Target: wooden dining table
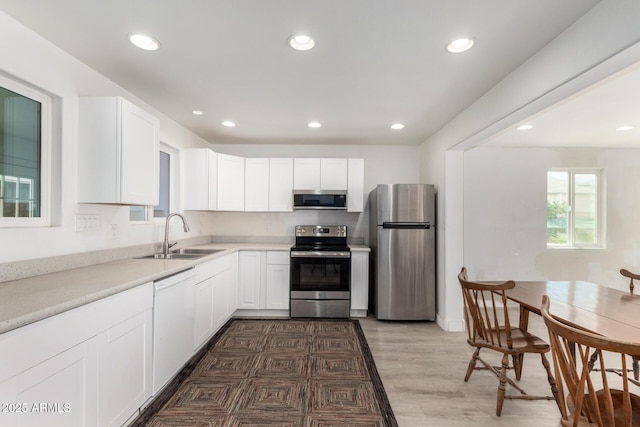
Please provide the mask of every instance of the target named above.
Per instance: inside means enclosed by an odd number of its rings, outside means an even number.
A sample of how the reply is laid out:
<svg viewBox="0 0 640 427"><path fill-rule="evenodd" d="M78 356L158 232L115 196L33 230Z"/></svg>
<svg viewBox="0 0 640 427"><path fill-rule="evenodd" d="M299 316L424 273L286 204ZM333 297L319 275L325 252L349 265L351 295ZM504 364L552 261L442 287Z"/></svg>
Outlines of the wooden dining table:
<svg viewBox="0 0 640 427"><path fill-rule="evenodd" d="M617 340L627 342L640 343L640 296L623 291L583 281L516 281L516 286L512 289L506 291L507 298L519 304L520 308L520 327L523 331L528 329L529 313L539 314L543 295L548 295L551 301L550 306L550 312L558 320L569 325Z"/></svg>

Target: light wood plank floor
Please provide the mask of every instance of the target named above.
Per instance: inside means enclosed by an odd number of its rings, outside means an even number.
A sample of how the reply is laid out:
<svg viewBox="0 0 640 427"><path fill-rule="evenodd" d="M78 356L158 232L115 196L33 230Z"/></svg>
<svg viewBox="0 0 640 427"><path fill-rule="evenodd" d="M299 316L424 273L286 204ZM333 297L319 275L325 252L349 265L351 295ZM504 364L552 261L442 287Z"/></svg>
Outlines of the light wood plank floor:
<svg viewBox="0 0 640 427"><path fill-rule="evenodd" d="M466 384L464 377L473 349L466 343L467 333L445 332L437 324L429 322L403 322L379 321L371 316L360 321L397 420L400 427L513 426L525 427L560 426L560 414L555 401L539 401L505 400L501 418L495 415L498 379L488 371L475 371ZM519 385L529 394L540 395L551 395L545 372L538 355L527 355L525 359L522 378ZM540 316L530 315L530 331L548 341L546 329ZM480 353L489 363L500 365L500 357L488 357L492 352L484 350ZM507 386L507 394L518 392ZM510 317L517 319L518 314L516 310ZM550 352L546 356L552 364Z"/></svg>

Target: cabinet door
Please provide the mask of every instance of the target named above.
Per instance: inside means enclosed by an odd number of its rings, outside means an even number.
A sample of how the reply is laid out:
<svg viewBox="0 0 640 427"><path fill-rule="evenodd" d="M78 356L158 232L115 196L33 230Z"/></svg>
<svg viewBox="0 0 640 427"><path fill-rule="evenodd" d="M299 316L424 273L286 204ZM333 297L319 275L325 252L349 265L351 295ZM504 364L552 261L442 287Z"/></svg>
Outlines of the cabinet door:
<svg viewBox="0 0 640 427"><path fill-rule="evenodd" d="M348 159L348 177L347 210L350 212L362 212L364 208L364 159Z"/></svg>
<svg viewBox="0 0 640 427"><path fill-rule="evenodd" d="M289 279L290 273L288 264L277 264L275 265L267 265L266 296L266 309L273 309L288 310L290 297L289 290Z"/></svg>
<svg viewBox="0 0 640 427"><path fill-rule="evenodd" d="M232 269L228 269L216 275L213 279L213 310L215 318L215 330L219 329L231 317L232 313L230 293L236 291L232 286Z"/></svg>
<svg viewBox="0 0 640 427"><path fill-rule="evenodd" d="M316 190L320 188L320 159L308 158L296 158L294 161L294 189L299 190Z"/></svg>
<svg viewBox="0 0 640 427"><path fill-rule="evenodd" d="M216 327L214 309L214 277L211 277L195 285L195 304L194 327L194 350L198 349L215 331Z"/></svg>
<svg viewBox="0 0 640 427"><path fill-rule="evenodd" d="M227 211L244 211L244 182L245 176L244 158L240 157L217 153L217 168L218 200L217 209Z"/></svg>
<svg viewBox="0 0 640 427"><path fill-rule="evenodd" d="M242 251L239 255L238 293L238 308L243 309L260 309L264 308L264 287L263 283L264 279L263 275L264 267L264 251Z"/></svg>
<svg viewBox="0 0 640 427"><path fill-rule="evenodd" d="M183 186L183 208L186 210L215 210L217 201L217 181L214 175L216 170L216 160L215 153L209 149L186 149L183 154L182 169L185 172L182 174Z"/></svg>
<svg viewBox="0 0 640 427"><path fill-rule="evenodd" d="M98 347L98 426L122 426L152 394L152 311L148 310L104 332L97 337Z"/></svg>
<svg viewBox="0 0 640 427"><path fill-rule="evenodd" d="M348 175L347 170L347 159L321 159L320 178L320 189L327 190L347 190Z"/></svg>
<svg viewBox="0 0 640 427"><path fill-rule="evenodd" d="M3 404L15 404L8 413L0 413L2 425L21 427L44 426L60 427L77 426L96 426L96 340L91 339L69 349L11 378L0 384L0 396Z"/></svg>
<svg viewBox="0 0 640 427"><path fill-rule="evenodd" d="M158 172L159 166L159 121L148 113L122 98L121 137L121 202L139 205L157 205L159 192L158 185L159 176Z"/></svg>
<svg viewBox="0 0 640 427"><path fill-rule="evenodd" d="M270 166L269 159L265 158L247 158L245 161L245 211L260 211L264 212L269 210Z"/></svg>
<svg viewBox="0 0 640 427"><path fill-rule="evenodd" d="M293 210L292 191L294 187L293 182L294 164L292 158L273 158L269 160L269 211L274 211L285 212Z"/></svg>
<svg viewBox="0 0 640 427"><path fill-rule="evenodd" d="M369 252L352 251L351 256L351 310L368 310L369 277Z"/></svg>

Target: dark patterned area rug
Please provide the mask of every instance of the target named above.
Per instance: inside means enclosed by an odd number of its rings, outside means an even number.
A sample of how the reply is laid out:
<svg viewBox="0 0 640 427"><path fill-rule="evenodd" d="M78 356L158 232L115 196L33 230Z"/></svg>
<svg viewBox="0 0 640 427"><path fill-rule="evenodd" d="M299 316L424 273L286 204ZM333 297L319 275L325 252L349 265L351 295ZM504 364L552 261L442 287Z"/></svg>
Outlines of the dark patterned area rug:
<svg viewBox="0 0 640 427"><path fill-rule="evenodd" d="M131 425L137 427L145 426L162 427L241 427L275 426L290 427L395 427L397 424L360 325L356 320L268 320L232 319L218 332L201 352L193 358L180 374Z"/></svg>

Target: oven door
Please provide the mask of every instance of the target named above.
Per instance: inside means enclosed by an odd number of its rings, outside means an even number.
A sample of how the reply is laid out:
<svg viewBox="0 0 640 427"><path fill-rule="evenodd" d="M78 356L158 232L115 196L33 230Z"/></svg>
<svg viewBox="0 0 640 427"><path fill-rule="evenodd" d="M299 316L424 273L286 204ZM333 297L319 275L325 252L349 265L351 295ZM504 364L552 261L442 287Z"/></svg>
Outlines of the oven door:
<svg viewBox="0 0 640 427"><path fill-rule="evenodd" d="M350 251L291 251L290 276L291 299L350 299Z"/></svg>

